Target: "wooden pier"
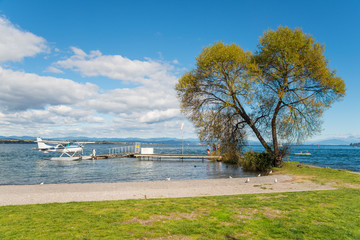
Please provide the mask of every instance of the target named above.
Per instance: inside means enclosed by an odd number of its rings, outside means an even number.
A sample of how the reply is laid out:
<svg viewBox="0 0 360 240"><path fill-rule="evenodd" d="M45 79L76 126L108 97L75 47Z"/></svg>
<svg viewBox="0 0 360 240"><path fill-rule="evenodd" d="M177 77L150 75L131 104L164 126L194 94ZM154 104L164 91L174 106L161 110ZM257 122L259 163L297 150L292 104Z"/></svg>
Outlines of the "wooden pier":
<svg viewBox="0 0 360 240"><path fill-rule="evenodd" d="M134 153L118 153L114 154L105 154L97 155L93 158L96 159L106 159L121 158L130 157L134 157Z"/></svg>
<svg viewBox="0 0 360 240"><path fill-rule="evenodd" d="M201 159L203 162L205 159L221 161L222 157L220 156L207 155L191 154L159 154L155 153L147 154L141 153L139 144L134 145L136 146L126 146L117 148L113 148L109 149L109 153L107 154L95 155L97 156L92 157L92 159L102 159L125 158L137 158L141 160L143 160L156 161L156 160L160 161L163 159L177 159L182 161L185 159Z"/></svg>
<svg viewBox="0 0 360 240"><path fill-rule="evenodd" d="M169 158L182 160L187 159L199 159L203 160L207 159L212 160L221 160L221 156L202 155L190 154L146 154L126 153L117 153L115 154L104 154L95 156L94 159L106 159L123 158L127 158L131 157L133 158L137 158L141 160L147 160L151 161L152 160L156 160L169 159Z"/></svg>
<svg viewBox="0 0 360 240"><path fill-rule="evenodd" d="M202 155L188 154L134 154L134 157L142 159L149 160L160 160L168 158L173 158L181 160L188 159L199 159L203 160L208 159L217 160L221 160L221 156Z"/></svg>

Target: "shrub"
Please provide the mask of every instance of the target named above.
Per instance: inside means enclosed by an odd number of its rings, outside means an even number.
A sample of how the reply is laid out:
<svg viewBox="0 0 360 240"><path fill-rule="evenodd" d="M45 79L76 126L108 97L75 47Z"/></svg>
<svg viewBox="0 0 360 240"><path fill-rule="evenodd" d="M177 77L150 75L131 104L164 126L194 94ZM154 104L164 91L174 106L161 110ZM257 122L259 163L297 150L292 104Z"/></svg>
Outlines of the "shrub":
<svg viewBox="0 0 360 240"><path fill-rule="evenodd" d="M224 163L233 164L240 164L241 162L241 154L235 151L231 151L233 152L228 152L224 153L223 152L222 159Z"/></svg>
<svg viewBox="0 0 360 240"><path fill-rule="evenodd" d="M258 152L249 151L244 154L244 158L241 161L242 168L246 171L259 171L263 172L268 170L272 168L273 167L274 159L273 155L265 152L260 153Z"/></svg>
<svg viewBox="0 0 360 240"><path fill-rule="evenodd" d="M282 158L283 159L288 156L289 156L291 151L291 146L289 144L285 144L278 150L280 150L280 154Z"/></svg>

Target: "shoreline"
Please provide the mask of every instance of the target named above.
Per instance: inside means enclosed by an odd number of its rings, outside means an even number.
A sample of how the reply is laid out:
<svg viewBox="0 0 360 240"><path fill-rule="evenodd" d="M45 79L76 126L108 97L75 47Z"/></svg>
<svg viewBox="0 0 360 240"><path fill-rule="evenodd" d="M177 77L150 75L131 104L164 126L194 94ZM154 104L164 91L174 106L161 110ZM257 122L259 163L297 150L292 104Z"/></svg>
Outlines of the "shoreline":
<svg viewBox="0 0 360 240"><path fill-rule="evenodd" d="M104 201L134 199L176 198L187 197L217 196L224 195L252 194L257 193L272 193L321 190L330 190L335 188L324 185L316 184L310 181L299 180L289 175L270 175L259 177L250 177L250 182L246 183L247 178L212 179L198 180L166 181L121 182L113 183L84 183L62 184L22 185L0 185L0 206L34 204L99 201Z"/></svg>

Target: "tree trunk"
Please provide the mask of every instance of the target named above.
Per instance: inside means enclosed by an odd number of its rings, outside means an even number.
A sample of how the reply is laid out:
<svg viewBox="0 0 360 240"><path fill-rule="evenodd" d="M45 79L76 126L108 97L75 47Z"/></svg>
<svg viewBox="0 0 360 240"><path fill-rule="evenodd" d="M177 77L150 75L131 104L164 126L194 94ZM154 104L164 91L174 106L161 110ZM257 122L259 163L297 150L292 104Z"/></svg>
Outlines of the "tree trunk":
<svg viewBox="0 0 360 240"><path fill-rule="evenodd" d="M268 153L273 153L272 149L270 147L266 142L259 131L256 127L253 122L247 114L245 114L241 116L243 117L243 118L247 123L253 131L260 142Z"/></svg>
<svg viewBox="0 0 360 240"><path fill-rule="evenodd" d="M250 126L253 131L257 137L260 142L268 153L273 153L272 149L270 147L263 138L258 130L255 126Z"/></svg>
<svg viewBox="0 0 360 240"><path fill-rule="evenodd" d="M237 112L245 121L255 134L258 139L268 153L273 153L272 149L270 147L266 142L257 128L249 116L247 115L240 102L235 96L236 95L232 93L232 95L233 101L236 106Z"/></svg>
<svg viewBox="0 0 360 240"><path fill-rule="evenodd" d="M274 154L274 166L277 167L281 167L282 165L282 157L280 151L278 142L277 137L276 124L276 120L274 121L273 122L274 118L272 121L272 136L273 140Z"/></svg>
<svg viewBox="0 0 360 240"><path fill-rule="evenodd" d="M277 132L276 119L281 105L281 101L279 101L274 111L274 114L271 123L272 131L272 135L274 151L274 166L277 167L281 167L282 165L282 157L279 148L277 136Z"/></svg>

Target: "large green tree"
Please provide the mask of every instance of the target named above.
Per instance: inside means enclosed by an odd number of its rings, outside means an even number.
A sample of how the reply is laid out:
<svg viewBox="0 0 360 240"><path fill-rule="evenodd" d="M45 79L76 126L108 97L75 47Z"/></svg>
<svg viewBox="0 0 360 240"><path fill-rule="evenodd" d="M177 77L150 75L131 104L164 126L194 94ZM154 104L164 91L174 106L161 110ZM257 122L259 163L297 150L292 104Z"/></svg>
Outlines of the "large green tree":
<svg viewBox="0 0 360 240"><path fill-rule="evenodd" d="M254 54L243 50L236 44L227 45L219 42L209 47L205 47L197 58L196 68L182 76L176 86L182 109L198 130L201 140L209 142L219 142L226 147L226 151L238 151L246 138L246 134L253 133L264 147L267 152L273 155L274 159L273 165L281 166L282 156L279 146L279 141L290 142L299 142L321 131L321 117L324 111L330 107L333 102L342 98L345 94L345 85L343 80L337 76L335 71L329 68L328 61L324 55L324 46L315 41L313 37L304 33L299 29L292 30L286 27L279 27L276 31L268 30L259 40L258 49Z"/></svg>

